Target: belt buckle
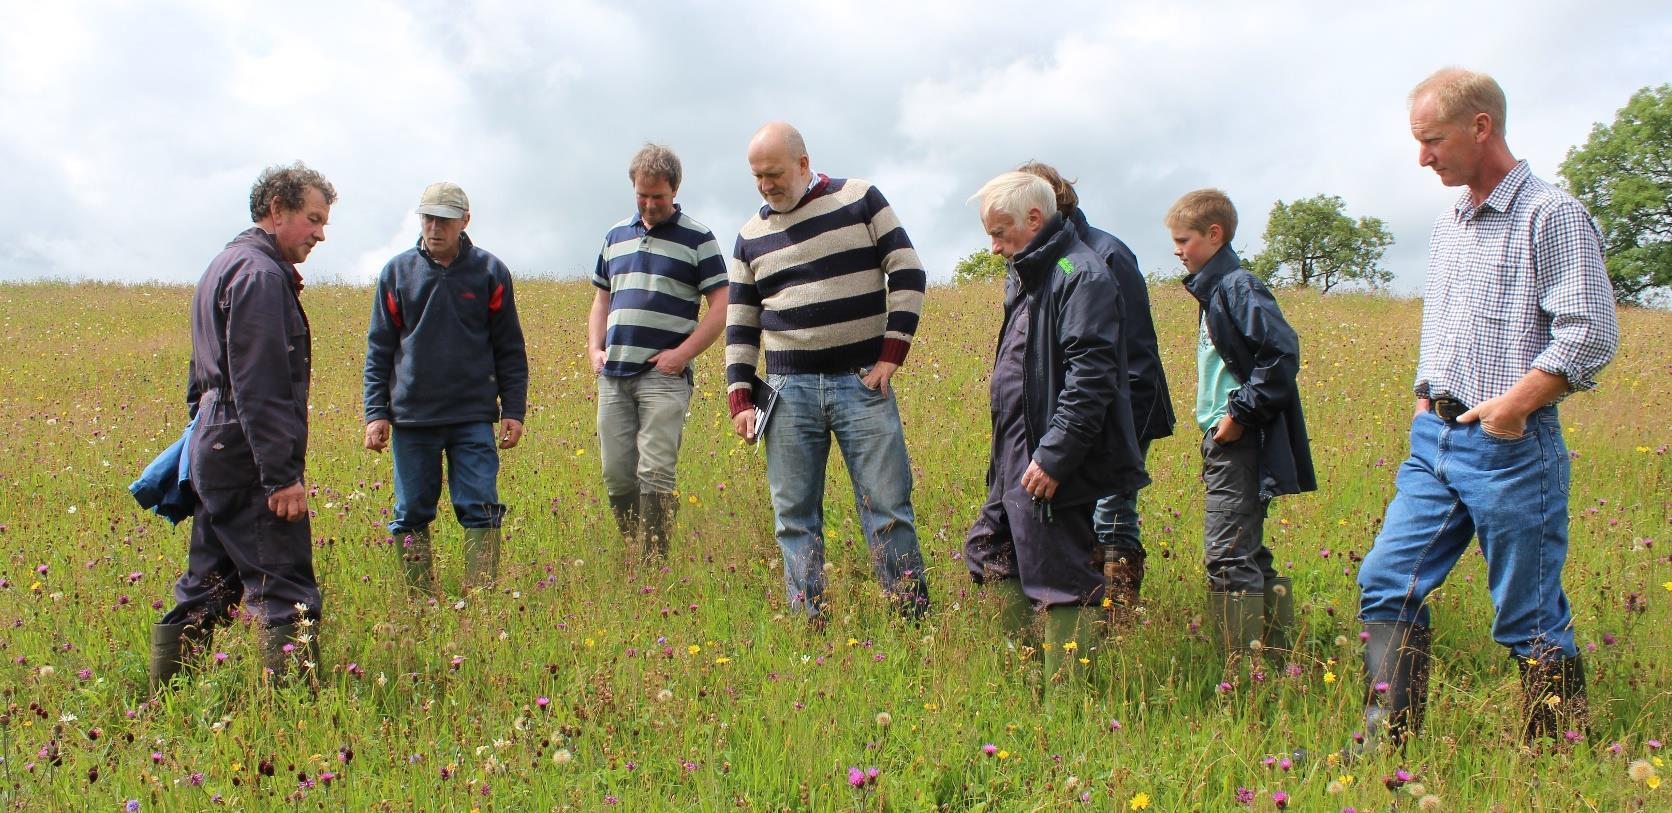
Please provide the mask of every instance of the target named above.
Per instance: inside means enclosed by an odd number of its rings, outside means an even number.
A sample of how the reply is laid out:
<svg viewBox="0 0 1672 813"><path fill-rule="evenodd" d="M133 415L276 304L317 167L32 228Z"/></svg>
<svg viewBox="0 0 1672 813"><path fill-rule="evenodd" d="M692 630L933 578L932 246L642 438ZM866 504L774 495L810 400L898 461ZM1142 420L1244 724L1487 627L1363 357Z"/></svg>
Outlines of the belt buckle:
<svg viewBox="0 0 1672 813"><path fill-rule="evenodd" d="M1440 418L1449 423L1455 423L1460 416L1468 411L1468 407L1455 398L1443 397L1433 399L1431 403L1433 412Z"/></svg>

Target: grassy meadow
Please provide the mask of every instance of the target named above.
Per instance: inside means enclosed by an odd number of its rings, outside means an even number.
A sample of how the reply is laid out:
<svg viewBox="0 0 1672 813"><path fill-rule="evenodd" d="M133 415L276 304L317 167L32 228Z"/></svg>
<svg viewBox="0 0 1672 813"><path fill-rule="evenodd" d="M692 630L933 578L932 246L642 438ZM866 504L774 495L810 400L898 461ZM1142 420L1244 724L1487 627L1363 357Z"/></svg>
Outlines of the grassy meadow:
<svg viewBox="0 0 1672 813"><path fill-rule="evenodd" d="M1194 391L1195 304L1176 285L1152 294L1180 430L1154 446L1141 507L1151 559L1142 619L1104 642L1091 686L1056 687L1047 709L1001 644L995 605L973 588L958 554L983 495L989 432L986 379L1001 308L996 284L931 289L914 351L896 380L916 479L915 506L936 608L918 627L892 620L873 580L839 455L833 455L826 507L832 616L823 634L786 618L762 456L730 433L719 351L701 357L680 472L682 509L672 562L648 568L623 551L604 502L594 429L594 382L582 355L590 287L581 282L524 281L518 289L532 367L528 437L502 459L501 496L510 506L500 590L459 597L460 533L444 506L435 537L446 602L417 607L406 596L385 524L392 506L390 459L361 449L360 382L369 290L319 285L303 293L315 333L310 480L323 613L319 693L261 685L248 624L219 632L213 658L189 684L154 700L146 695L146 640L185 561L188 530L138 510L125 487L183 428L188 287L40 284L0 286L0 547L0 810L667 811L1442 810L1465 811L1672 810L1672 748L1672 537L1672 313L1623 311L1624 344L1597 391L1572 398L1561 410L1574 460L1568 588L1586 655L1595 720L1583 740L1533 753L1519 748L1516 667L1490 637L1483 561L1471 553L1435 598L1435 668L1427 728L1407 749L1340 766L1322 757L1358 730L1362 690L1354 570L1374 537L1406 447L1420 306L1411 299L1285 291L1280 302L1304 341L1303 393L1322 490L1276 501L1267 529L1282 571L1295 577L1302 635L1287 664L1227 678L1201 628L1205 597L1196 434L1187 416Z"/></svg>

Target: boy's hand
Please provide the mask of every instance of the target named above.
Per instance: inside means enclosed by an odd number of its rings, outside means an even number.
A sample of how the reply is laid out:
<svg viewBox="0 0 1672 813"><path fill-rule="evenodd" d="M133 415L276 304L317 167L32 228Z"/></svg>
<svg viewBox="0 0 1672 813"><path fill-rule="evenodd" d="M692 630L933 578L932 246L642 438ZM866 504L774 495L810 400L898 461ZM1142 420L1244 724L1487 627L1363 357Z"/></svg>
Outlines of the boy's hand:
<svg viewBox="0 0 1672 813"><path fill-rule="evenodd" d="M1244 427L1233 419L1230 415L1225 415L1216 426L1212 440L1217 444L1226 444L1233 443L1241 439L1244 433Z"/></svg>

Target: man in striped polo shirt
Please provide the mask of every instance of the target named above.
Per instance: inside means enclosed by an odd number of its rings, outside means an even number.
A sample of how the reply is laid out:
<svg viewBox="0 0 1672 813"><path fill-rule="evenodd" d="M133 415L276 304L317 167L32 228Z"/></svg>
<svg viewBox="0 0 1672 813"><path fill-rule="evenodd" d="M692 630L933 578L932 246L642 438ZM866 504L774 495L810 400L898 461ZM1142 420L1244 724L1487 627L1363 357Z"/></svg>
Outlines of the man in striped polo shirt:
<svg viewBox="0 0 1672 813"><path fill-rule="evenodd" d="M747 157L765 206L742 226L732 257L726 344L728 395L736 432L750 442L762 435L790 606L822 626L824 586L823 491L831 435L835 435L851 477L857 507L875 571L886 593L909 618L922 614L929 602L911 503L912 476L900 418L888 381L904 360L918 322L926 275L907 235L881 192L866 181L813 174L803 139L789 123L775 122L763 126L750 141ZM757 363L764 349L767 384L775 393L765 426L756 427Z"/></svg>
<svg viewBox="0 0 1672 813"><path fill-rule="evenodd" d="M681 435L693 387L690 361L713 343L724 325L728 293L725 263L710 229L682 212L674 200L683 174L678 157L667 147L647 143L633 158L627 171L636 197L637 214L615 225L607 234L592 280L597 289L588 320L588 355L599 382L597 423L605 482L613 515L628 546L640 544L645 555L667 555L677 499L673 494ZM708 311L699 322L699 298L707 298Z"/></svg>

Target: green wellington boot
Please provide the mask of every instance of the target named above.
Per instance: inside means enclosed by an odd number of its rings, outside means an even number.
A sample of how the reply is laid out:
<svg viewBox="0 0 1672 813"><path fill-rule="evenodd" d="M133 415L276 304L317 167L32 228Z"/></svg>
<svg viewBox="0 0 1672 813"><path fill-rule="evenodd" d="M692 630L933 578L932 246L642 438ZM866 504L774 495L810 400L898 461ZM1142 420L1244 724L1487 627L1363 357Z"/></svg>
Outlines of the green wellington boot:
<svg viewBox="0 0 1672 813"><path fill-rule="evenodd" d="M426 527L403 532L396 542L396 549L400 557L401 566L408 588L414 593L425 596L434 595L433 558L430 529Z"/></svg>
<svg viewBox="0 0 1672 813"><path fill-rule="evenodd" d="M259 636L262 655L263 676L275 685L287 684L298 674L302 675L310 687L317 687L317 674L321 668L318 620L310 621L269 627L260 631Z"/></svg>
<svg viewBox="0 0 1672 813"><path fill-rule="evenodd" d="M1265 593L1242 592L1238 593L1209 591L1207 619L1211 636L1223 658L1252 654L1265 638Z"/></svg>
<svg viewBox="0 0 1672 813"><path fill-rule="evenodd" d="M1295 620L1293 586L1290 577L1279 576L1267 582L1264 597L1264 622L1265 626L1264 643L1269 657L1279 662L1287 660L1291 655L1294 645Z"/></svg>
<svg viewBox="0 0 1672 813"><path fill-rule="evenodd" d="M622 495L610 495L608 499L613 516L627 550L632 551L638 547L640 530L639 503L639 494L635 492Z"/></svg>
<svg viewBox="0 0 1672 813"><path fill-rule="evenodd" d="M1097 648L1101 635L1100 612L1095 608L1079 606L1049 607L1045 614L1045 627L1043 651L1043 667L1048 682L1064 682L1072 675L1086 675L1090 658Z"/></svg>
<svg viewBox="0 0 1672 813"><path fill-rule="evenodd" d="M212 645L212 631L192 624L165 624L157 623L152 626L150 638L150 653L148 671L150 693L154 695L171 684L173 680Z"/></svg>
<svg viewBox="0 0 1672 813"><path fill-rule="evenodd" d="M480 529L465 529L464 549L466 564L466 573L464 583L464 590L491 587L497 581L499 565L501 540L501 532L499 528L482 528Z"/></svg>
<svg viewBox="0 0 1672 813"><path fill-rule="evenodd" d="M639 534L642 540L643 554L647 557L654 555L666 558L669 554L671 534L678 505L678 495L661 492L641 492L638 503L639 525Z"/></svg>

